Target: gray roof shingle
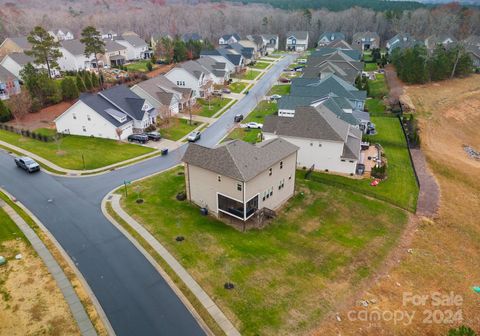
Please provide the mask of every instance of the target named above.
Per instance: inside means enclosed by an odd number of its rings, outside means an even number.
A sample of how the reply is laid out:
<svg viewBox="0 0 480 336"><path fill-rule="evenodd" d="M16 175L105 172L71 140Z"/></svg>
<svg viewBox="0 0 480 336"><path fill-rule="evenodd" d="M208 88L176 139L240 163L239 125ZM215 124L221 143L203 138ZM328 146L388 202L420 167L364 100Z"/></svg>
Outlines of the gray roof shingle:
<svg viewBox="0 0 480 336"><path fill-rule="evenodd" d="M189 144L182 160L189 164L203 168L221 175L227 176L237 180L247 182L266 170L276 163L296 152L298 147L282 139L279 138L256 144L255 145L238 140L234 140L223 144L215 148L210 148L195 144Z"/></svg>
<svg viewBox="0 0 480 336"><path fill-rule="evenodd" d="M9 38L22 49L25 50L29 50L31 49L31 45L26 36L21 36L23 37L17 37Z"/></svg>
<svg viewBox="0 0 480 336"><path fill-rule="evenodd" d="M29 63L33 63L34 59L30 56L29 56L22 52L15 52L8 55L7 56L9 57L17 63L22 66L23 66Z"/></svg>
<svg viewBox="0 0 480 336"><path fill-rule="evenodd" d="M78 55L83 55L85 51L85 45L79 40L73 39L75 40L64 40L60 42L61 46L73 55L77 56Z"/></svg>
<svg viewBox="0 0 480 336"><path fill-rule="evenodd" d="M16 79L15 75L14 75L4 67L1 64L0 66L0 82L4 83Z"/></svg>
<svg viewBox="0 0 480 336"><path fill-rule="evenodd" d="M136 120L143 120L144 115L147 111L142 110L145 100L137 95L132 91L128 89L125 85L117 85L107 90L99 92L97 96L107 101L118 109L119 108L129 115L132 118Z"/></svg>
<svg viewBox="0 0 480 336"><path fill-rule="evenodd" d="M288 31L286 35L287 38L292 36L296 38L297 39L303 40L307 39L308 35L308 31Z"/></svg>

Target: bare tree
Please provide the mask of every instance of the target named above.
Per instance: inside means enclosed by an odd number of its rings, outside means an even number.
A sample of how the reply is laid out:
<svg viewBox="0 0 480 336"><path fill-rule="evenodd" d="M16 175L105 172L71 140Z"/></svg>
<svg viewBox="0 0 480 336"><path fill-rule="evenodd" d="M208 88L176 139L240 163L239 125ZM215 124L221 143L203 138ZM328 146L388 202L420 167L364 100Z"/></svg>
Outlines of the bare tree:
<svg viewBox="0 0 480 336"><path fill-rule="evenodd" d="M29 113L31 109L32 105L32 101L30 95L26 90L16 95L11 96L7 104L16 122L18 127L20 126L21 119Z"/></svg>
<svg viewBox="0 0 480 336"><path fill-rule="evenodd" d="M116 131L115 129L118 139L118 141L121 142L121 137L123 133L123 129L119 127L117 129L116 127Z"/></svg>

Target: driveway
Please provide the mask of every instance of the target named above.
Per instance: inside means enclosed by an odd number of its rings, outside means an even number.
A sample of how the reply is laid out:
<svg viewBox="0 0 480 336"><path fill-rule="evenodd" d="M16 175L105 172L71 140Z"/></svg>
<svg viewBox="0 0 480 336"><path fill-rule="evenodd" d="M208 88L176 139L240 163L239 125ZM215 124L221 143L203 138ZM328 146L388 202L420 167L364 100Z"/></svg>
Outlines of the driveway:
<svg viewBox="0 0 480 336"><path fill-rule="evenodd" d="M201 335L205 334L193 316L158 272L127 238L112 225L103 215L100 207L102 199L111 190L122 184L124 180L135 180L167 169L180 163L187 145L183 145L166 156L157 157L98 176L75 178L58 177L43 173L28 175L16 168L11 157L3 151L0 151L0 185L12 194L38 217L67 252L83 275L99 301L117 335ZM203 131L200 144L212 147L220 141L234 124L233 119L234 115L240 113L246 116L256 107L256 95L261 97L265 95L286 66L293 61L294 56L286 56L269 70L249 93L221 116L218 120Z"/></svg>

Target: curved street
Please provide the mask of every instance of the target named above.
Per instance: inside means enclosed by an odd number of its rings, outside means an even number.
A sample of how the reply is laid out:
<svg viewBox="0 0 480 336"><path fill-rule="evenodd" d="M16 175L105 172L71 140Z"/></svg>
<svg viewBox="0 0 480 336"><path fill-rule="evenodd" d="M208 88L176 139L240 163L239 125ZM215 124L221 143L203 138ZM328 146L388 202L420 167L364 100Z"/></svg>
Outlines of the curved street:
<svg viewBox="0 0 480 336"><path fill-rule="evenodd" d="M190 312L158 272L133 244L104 217L101 210L101 202L107 193L122 184L124 180L132 181L164 170L179 164L186 147L185 144L164 157L157 157L98 176L69 178L42 173L29 175L16 167L11 156L0 150L0 185L27 207L47 228L66 251L86 280L100 303L117 335L204 335L204 331ZM234 115L240 113L248 115L279 77L283 69L296 58L292 55L287 55L272 66L246 96L235 104L216 121L202 132L202 138L198 143L211 147L216 145L232 128Z"/></svg>

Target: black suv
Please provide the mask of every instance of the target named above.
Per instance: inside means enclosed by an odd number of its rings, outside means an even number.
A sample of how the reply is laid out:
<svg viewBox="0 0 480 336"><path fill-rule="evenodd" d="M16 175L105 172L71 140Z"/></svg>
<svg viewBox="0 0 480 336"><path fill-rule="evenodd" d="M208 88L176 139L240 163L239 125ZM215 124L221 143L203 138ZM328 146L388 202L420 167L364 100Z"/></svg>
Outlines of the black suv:
<svg viewBox="0 0 480 336"><path fill-rule="evenodd" d="M149 139L148 135L144 134L133 134L129 135L128 138L127 138L129 142L135 142L143 144L147 143L149 140Z"/></svg>
<svg viewBox="0 0 480 336"><path fill-rule="evenodd" d="M149 140L156 141L160 141L161 139L161 135L160 133L156 131L151 131L153 132L149 132L145 134L147 135Z"/></svg>
<svg viewBox="0 0 480 336"><path fill-rule="evenodd" d="M241 122L244 118L245 117L241 114L238 114L234 116L234 122Z"/></svg>

